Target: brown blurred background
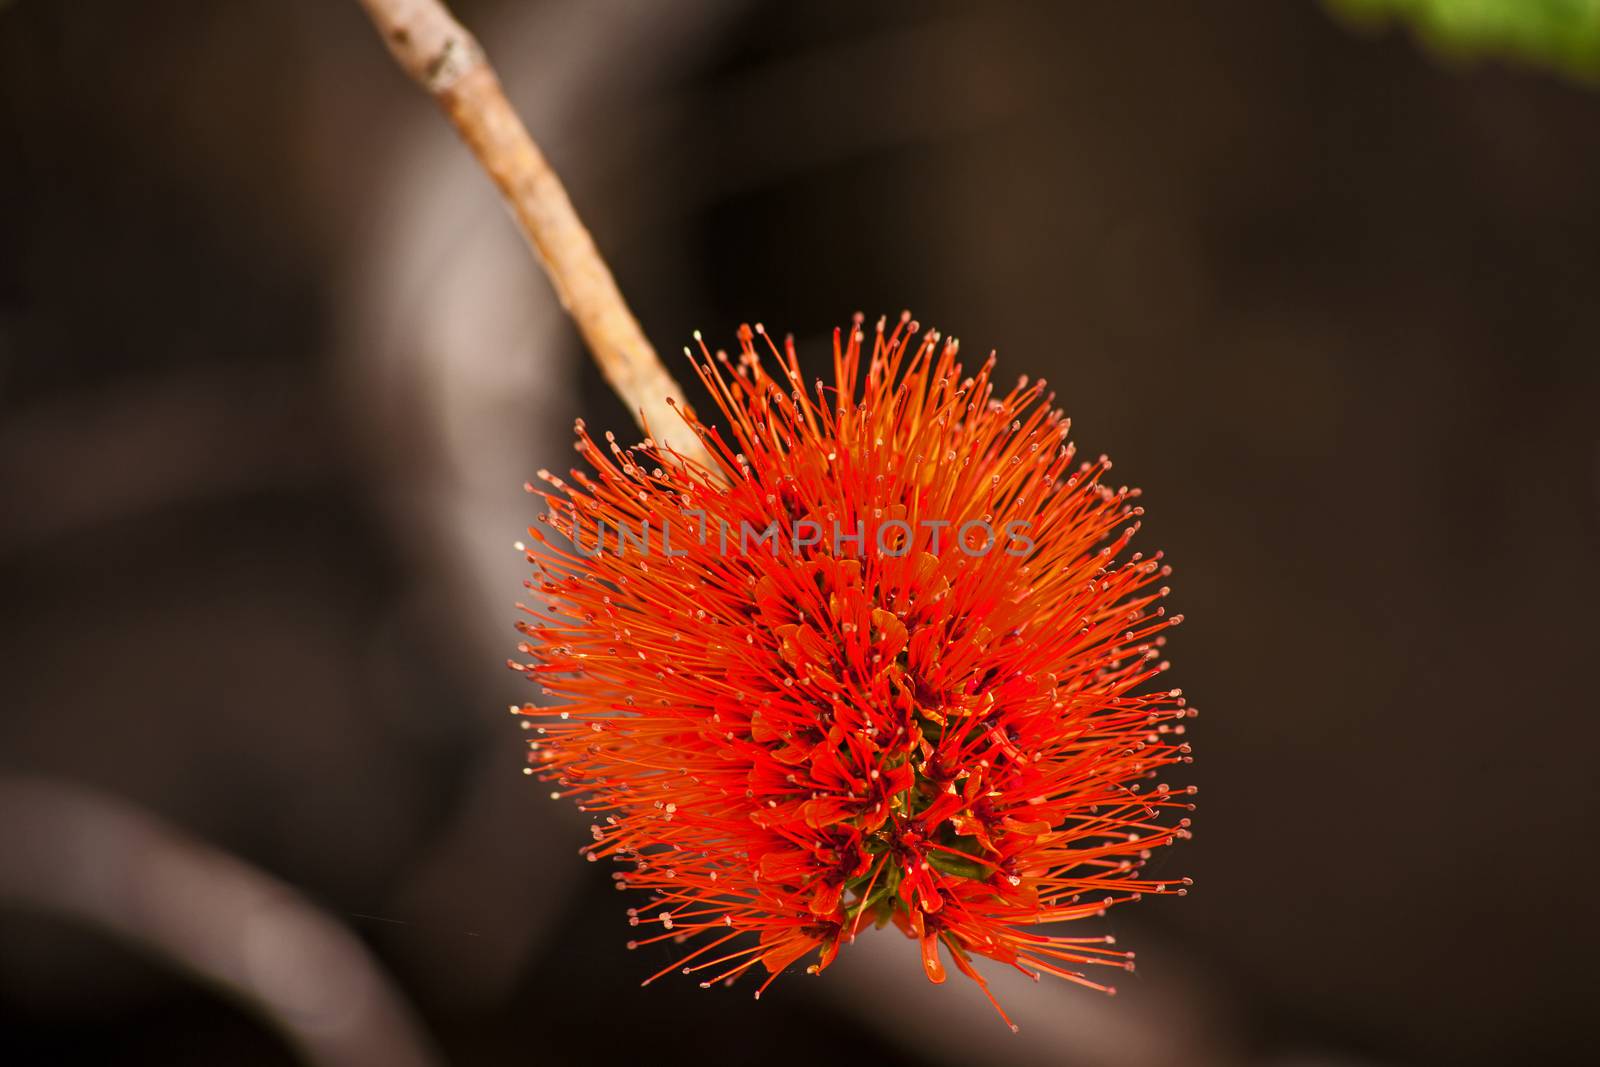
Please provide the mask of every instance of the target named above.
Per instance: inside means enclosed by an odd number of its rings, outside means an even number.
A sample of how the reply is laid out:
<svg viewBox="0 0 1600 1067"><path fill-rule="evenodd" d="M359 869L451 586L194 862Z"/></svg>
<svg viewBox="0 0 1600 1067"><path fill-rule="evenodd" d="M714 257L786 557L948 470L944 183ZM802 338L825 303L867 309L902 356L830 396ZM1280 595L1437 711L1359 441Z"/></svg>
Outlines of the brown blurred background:
<svg viewBox="0 0 1600 1067"><path fill-rule="evenodd" d="M1600 514L1600 93L1523 66L1440 64L1403 34L1355 35L1314 5L1261 0L1087 4L461 2L457 11L478 31L662 351L753 319L795 333L819 365L834 323L903 308L1059 388L1082 445L1146 491L1148 541L1176 563L1175 676L1199 707L1197 838L1162 861L1198 882L1188 900L1154 900L1106 921L1142 962L1115 1002L1064 985L1013 990L1024 1030L1012 1038L971 987L927 988L908 946L884 933L821 981L789 976L767 997L638 980L670 960L624 951L628 931L605 869L578 860L585 822L520 776L522 738L503 709L529 693L504 666L522 569L510 545L534 516L520 483L539 466L568 466L570 418L627 429L492 192L434 110L398 73L352 2L21 0L0 6L0 1055L5 1064L533 1063L1334 1065L1567 1063L1592 1039L1597 720L1592 675Z"/></svg>

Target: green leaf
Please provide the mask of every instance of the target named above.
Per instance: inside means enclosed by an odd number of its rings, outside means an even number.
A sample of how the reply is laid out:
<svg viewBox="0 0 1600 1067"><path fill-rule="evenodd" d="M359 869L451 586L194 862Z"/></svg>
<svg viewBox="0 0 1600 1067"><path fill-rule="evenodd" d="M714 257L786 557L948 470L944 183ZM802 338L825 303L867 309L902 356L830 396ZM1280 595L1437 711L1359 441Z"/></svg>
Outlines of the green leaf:
<svg viewBox="0 0 1600 1067"><path fill-rule="evenodd" d="M929 851L926 858L930 866L943 873L955 876L978 880L986 879L993 871L993 867L978 860L941 851Z"/></svg>
<svg viewBox="0 0 1600 1067"><path fill-rule="evenodd" d="M1500 57L1541 65L1584 80L1600 84L1600 0L1324 0L1325 4L1345 20L1359 26L1378 27L1392 21L1406 23L1434 52L1449 58Z"/></svg>

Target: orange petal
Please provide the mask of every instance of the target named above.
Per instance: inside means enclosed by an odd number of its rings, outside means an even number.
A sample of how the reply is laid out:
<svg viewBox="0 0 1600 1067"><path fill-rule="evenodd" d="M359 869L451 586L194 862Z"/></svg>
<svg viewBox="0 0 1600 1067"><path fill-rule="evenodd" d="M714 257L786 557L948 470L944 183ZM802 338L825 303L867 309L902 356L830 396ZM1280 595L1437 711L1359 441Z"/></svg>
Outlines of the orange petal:
<svg viewBox="0 0 1600 1067"><path fill-rule="evenodd" d="M921 952L924 969L930 981L936 984L943 983L946 979L946 973L943 965L938 956L936 935L924 935L921 940Z"/></svg>

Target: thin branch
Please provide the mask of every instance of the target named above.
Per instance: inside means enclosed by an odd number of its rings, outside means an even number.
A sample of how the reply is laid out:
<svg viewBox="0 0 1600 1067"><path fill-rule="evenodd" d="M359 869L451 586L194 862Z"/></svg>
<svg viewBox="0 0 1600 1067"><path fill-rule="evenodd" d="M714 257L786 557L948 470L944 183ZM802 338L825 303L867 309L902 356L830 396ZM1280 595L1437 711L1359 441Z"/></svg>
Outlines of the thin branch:
<svg viewBox="0 0 1600 1067"><path fill-rule="evenodd" d="M628 406L647 433L708 468L717 469L703 445L686 427L668 400L684 405L684 394L643 333L561 183L506 98L498 78L475 39L438 0L360 0L400 66L437 101L500 190L542 262L563 306L572 316L609 384Z"/></svg>
<svg viewBox="0 0 1600 1067"><path fill-rule="evenodd" d="M50 913L91 924L134 943L241 999L295 1044L305 1062L320 1067L432 1067L438 1062L411 1009L369 952L346 928L286 884L165 824L127 802L68 783L36 778L0 776L0 905Z"/></svg>

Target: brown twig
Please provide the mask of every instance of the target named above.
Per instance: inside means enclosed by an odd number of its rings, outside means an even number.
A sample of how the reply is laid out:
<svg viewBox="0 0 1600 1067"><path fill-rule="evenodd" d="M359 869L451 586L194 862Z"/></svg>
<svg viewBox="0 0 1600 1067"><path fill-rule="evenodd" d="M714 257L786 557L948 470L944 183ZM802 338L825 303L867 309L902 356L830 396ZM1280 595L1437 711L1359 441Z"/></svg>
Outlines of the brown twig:
<svg viewBox="0 0 1600 1067"><path fill-rule="evenodd" d="M652 437L714 470L709 454L668 401L684 404L684 394L643 333L558 178L509 103L479 44L438 0L360 0L400 66L437 101L500 190L540 258L564 307L571 314L608 382Z"/></svg>

